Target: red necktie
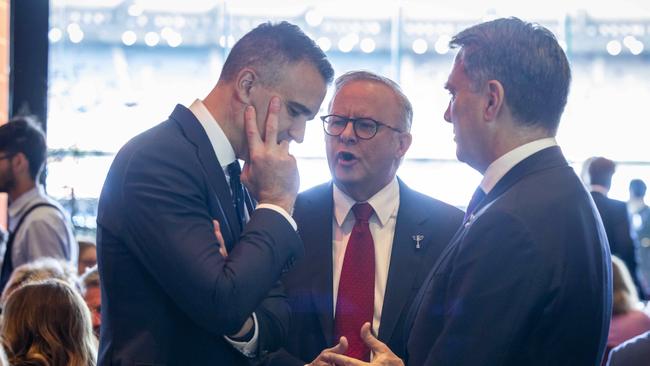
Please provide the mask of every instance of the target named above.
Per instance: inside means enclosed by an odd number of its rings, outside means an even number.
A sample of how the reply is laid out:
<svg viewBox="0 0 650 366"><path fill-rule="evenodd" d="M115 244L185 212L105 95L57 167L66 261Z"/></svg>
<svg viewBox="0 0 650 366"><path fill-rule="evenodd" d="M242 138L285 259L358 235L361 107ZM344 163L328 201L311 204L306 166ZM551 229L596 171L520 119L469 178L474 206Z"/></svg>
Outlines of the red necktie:
<svg viewBox="0 0 650 366"><path fill-rule="evenodd" d="M342 267L337 297L335 320L335 330L337 337L345 336L349 343L347 355L361 360L369 361L370 355L369 349L361 339L360 334L361 327L366 321L372 324L374 311L375 258L373 239L370 232L368 221L373 212L373 208L367 203L358 203L352 207L355 217L355 223L348 242Z"/></svg>

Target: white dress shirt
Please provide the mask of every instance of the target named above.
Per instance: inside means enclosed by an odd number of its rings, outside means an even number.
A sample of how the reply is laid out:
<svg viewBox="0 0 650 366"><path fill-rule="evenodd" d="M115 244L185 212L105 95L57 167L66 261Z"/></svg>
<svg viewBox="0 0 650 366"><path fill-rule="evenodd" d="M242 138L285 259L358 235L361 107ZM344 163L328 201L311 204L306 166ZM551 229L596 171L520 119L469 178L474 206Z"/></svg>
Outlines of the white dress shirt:
<svg viewBox="0 0 650 366"><path fill-rule="evenodd" d="M389 269L397 215L399 207L399 185L395 177L392 181L367 201L372 207L374 211L369 220L369 228L373 238L375 254L375 276L374 311L372 325L374 334L378 334ZM334 185L333 191L334 211L334 219L332 223L333 253L333 308L336 313L336 306L339 282L348 241L355 222L354 213L350 211L356 201L347 195Z"/></svg>
<svg viewBox="0 0 650 366"><path fill-rule="evenodd" d="M206 133L227 180L230 179L227 169L228 165L236 160L236 156L232 146L220 126L200 99L196 99L189 108L190 110L198 120ZM254 325L254 334L251 340L247 342L236 342L225 336L224 337L230 344L247 357L256 357L259 334L259 329L257 319L255 313L252 314ZM293 219L284 209L279 206L271 204L259 204L255 209L265 208L271 209L283 215L296 231L297 225ZM245 209L246 218L249 219L249 213Z"/></svg>
<svg viewBox="0 0 650 366"><path fill-rule="evenodd" d="M550 137L536 140L520 146L506 153L490 164L487 169L480 184L483 191L487 194L494 188L501 178L517 164L535 153L552 146L557 146L556 138Z"/></svg>

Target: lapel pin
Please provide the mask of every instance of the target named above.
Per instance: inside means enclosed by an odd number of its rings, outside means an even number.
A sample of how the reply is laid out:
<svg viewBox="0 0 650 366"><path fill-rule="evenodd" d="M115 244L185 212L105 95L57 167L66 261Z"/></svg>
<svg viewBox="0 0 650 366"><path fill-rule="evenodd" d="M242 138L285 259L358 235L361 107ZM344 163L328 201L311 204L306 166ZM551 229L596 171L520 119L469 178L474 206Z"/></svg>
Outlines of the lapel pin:
<svg viewBox="0 0 650 366"><path fill-rule="evenodd" d="M416 243L415 248L420 250L421 246L420 242L424 239L424 235L420 234L416 234L418 235L413 235L412 238Z"/></svg>

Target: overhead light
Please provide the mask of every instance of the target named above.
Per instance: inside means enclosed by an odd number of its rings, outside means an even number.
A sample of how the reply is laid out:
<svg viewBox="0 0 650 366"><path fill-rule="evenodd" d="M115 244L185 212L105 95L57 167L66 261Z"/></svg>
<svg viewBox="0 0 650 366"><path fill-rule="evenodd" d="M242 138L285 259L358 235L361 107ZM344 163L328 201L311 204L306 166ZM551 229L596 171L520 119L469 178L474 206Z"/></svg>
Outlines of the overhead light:
<svg viewBox="0 0 650 366"><path fill-rule="evenodd" d="M422 54L426 53L428 49L428 45L426 41L426 40L420 38L413 41L412 46L413 51L417 54Z"/></svg>
<svg viewBox="0 0 650 366"><path fill-rule="evenodd" d="M154 47L154 46L158 45L159 41L160 41L160 37L158 33L152 31L145 34L144 40L146 45L150 47Z"/></svg>
<svg viewBox="0 0 650 366"><path fill-rule="evenodd" d="M607 51L610 55L615 56L621 53L622 49L622 47L621 43L617 40L612 40L607 43L606 48Z"/></svg>
<svg viewBox="0 0 650 366"><path fill-rule="evenodd" d="M318 26L322 23L323 19L323 15L317 10L313 9L308 11L307 11L305 15L305 20L309 26L314 27Z"/></svg>
<svg viewBox="0 0 650 366"><path fill-rule="evenodd" d="M67 30L68 36L71 42L74 43L79 43L83 40L84 36L84 34L79 25L80 24L74 23L70 23L72 24L69 24L66 30Z"/></svg>
<svg viewBox="0 0 650 366"><path fill-rule="evenodd" d="M376 45L374 40L370 38L363 38L365 39L361 40L360 45L361 50L365 53L372 53L375 49Z"/></svg>
<svg viewBox="0 0 650 366"><path fill-rule="evenodd" d="M441 35L436 42L434 46L435 51L439 54L444 54L448 53L450 49L449 47L449 43L451 39L451 37L447 35Z"/></svg>
<svg viewBox="0 0 650 366"><path fill-rule="evenodd" d="M61 29L57 28L58 27L53 27L48 33L48 37L50 42L53 43L55 43L61 40L63 34L62 33Z"/></svg>
<svg viewBox="0 0 650 366"><path fill-rule="evenodd" d="M323 52L326 52L330 50L332 45L332 44L331 40L327 37L319 37L316 42Z"/></svg>
<svg viewBox="0 0 650 366"><path fill-rule="evenodd" d="M136 32L129 30L122 33L121 39L124 45L128 46L132 46L136 42L137 38Z"/></svg>

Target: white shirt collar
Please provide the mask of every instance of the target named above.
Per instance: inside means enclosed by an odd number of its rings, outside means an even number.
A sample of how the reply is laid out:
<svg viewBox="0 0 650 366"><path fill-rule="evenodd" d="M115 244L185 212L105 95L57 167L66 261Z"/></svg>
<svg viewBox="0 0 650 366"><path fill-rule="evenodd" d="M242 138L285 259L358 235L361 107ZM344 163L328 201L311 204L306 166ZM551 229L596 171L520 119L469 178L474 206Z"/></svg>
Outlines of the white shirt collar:
<svg viewBox="0 0 650 366"><path fill-rule="evenodd" d="M399 185L395 177L393 180L369 199L367 201L372 207L379 222L382 227L385 225L392 215L396 215L399 204ZM334 210L334 215L338 225L342 226L352 207L357 202L342 191L334 184L333 190Z"/></svg>
<svg viewBox="0 0 650 366"><path fill-rule="evenodd" d="M535 153L551 146L557 146L556 138L550 137L536 140L520 146L508 152L490 164L487 169L480 184L480 186L485 193L489 193L503 176L517 164Z"/></svg>
<svg viewBox="0 0 650 366"><path fill-rule="evenodd" d="M600 193L606 197L608 196L609 189L607 187L600 185L596 184L592 184L591 186L590 184L590 191L592 192L596 192Z"/></svg>
<svg viewBox="0 0 650 366"><path fill-rule="evenodd" d="M229 164L236 160L236 155L228 139L218 123L211 114L201 100L197 99L190 105L189 109L199 121L205 131L223 170Z"/></svg>

